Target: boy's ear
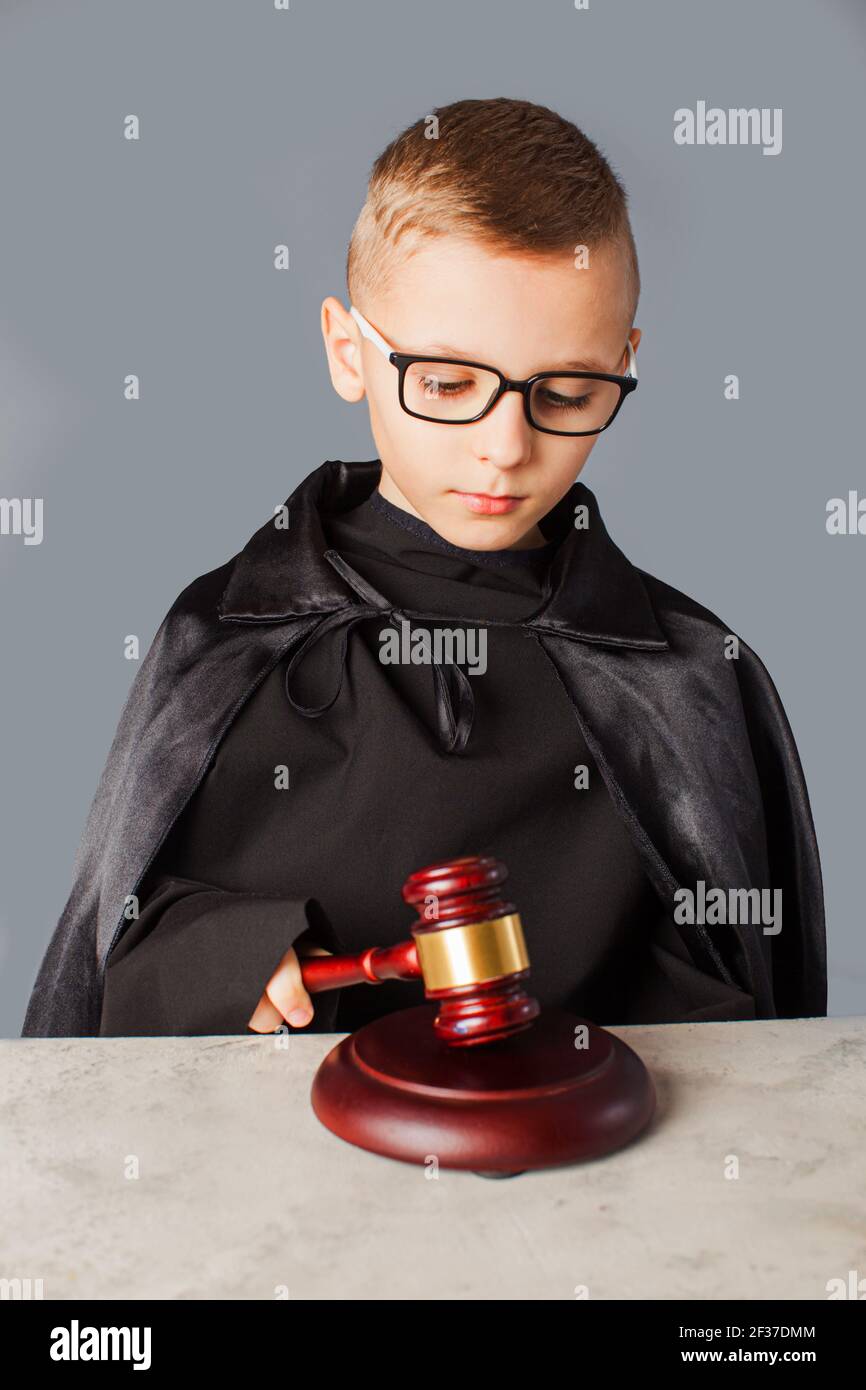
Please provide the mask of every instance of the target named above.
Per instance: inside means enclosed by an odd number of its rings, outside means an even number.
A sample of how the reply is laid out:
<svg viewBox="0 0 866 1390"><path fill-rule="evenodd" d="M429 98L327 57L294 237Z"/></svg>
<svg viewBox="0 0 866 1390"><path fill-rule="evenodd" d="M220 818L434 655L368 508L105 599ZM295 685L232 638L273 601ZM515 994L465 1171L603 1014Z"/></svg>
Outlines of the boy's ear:
<svg viewBox="0 0 866 1390"><path fill-rule="evenodd" d="M636 354L642 334L642 330L633 327L628 333L627 337L631 344L633 350ZM618 365L617 371L621 373L627 373L629 366L629 355L626 347Z"/></svg>
<svg viewBox="0 0 866 1390"><path fill-rule="evenodd" d="M330 296L323 301L321 312L321 325L331 380L335 390L347 402L356 402L364 397L365 389L361 356L361 336L355 321L337 298Z"/></svg>

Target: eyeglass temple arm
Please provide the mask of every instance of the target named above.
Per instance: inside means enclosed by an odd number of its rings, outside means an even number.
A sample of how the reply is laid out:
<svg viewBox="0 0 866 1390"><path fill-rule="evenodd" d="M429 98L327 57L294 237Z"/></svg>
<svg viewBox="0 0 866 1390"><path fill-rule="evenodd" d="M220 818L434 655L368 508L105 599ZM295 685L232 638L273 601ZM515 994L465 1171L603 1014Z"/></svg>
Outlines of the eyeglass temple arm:
<svg viewBox="0 0 866 1390"><path fill-rule="evenodd" d="M636 362L636 357L630 338L627 342L629 360L628 374L636 381L638 377Z"/></svg>
<svg viewBox="0 0 866 1390"><path fill-rule="evenodd" d="M356 321L363 336L370 340L386 358L390 358L392 349L386 341L365 318L356 307L350 306L350 313ZM635 353L630 338L627 343L629 358L629 374L634 380L638 378Z"/></svg>
<svg viewBox="0 0 866 1390"><path fill-rule="evenodd" d="M370 340L386 358L390 358L390 354L393 349L366 319L356 307L350 306L350 315L355 319L363 336Z"/></svg>

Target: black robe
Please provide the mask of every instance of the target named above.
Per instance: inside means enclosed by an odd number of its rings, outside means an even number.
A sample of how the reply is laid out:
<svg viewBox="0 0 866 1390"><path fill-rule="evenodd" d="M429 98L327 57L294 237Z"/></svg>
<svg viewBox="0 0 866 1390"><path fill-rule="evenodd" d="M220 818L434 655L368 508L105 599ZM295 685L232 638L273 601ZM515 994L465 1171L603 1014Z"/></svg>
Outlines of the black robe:
<svg viewBox="0 0 866 1390"><path fill-rule="evenodd" d="M339 625L317 632L297 657L283 658L255 691L223 740L207 774L163 845L141 890L139 918L127 928L108 959L100 1029L103 1034L243 1031L240 990L253 999L264 985L261 952L281 952L307 925L332 951L353 952L406 939L412 916L398 890L412 869L474 849L502 857L531 943L532 991L543 1007L563 1007L603 1023L679 1018L711 1004L737 1016L753 1012L751 998L682 964L679 993L657 968L651 949L661 905L587 746L566 693L522 619L543 606L556 538L535 549L479 553L451 546L427 525L373 492L358 508L322 520L327 540L360 579L407 612L437 611L451 633L466 630L468 618L484 619L484 669L466 678L465 729L458 741L443 698L441 727L435 670L426 664L382 664L381 637L401 630L376 615ZM328 999L317 999L312 1030L351 1031L376 1016L423 1001L422 983L388 982L341 991L336 1017ZM412 632L435 631L435 624L413 619ZM256 944L241 957L243 941Z"/></svg>
<svg viewBox="0 0 866 1390"><path fill-rule="evenodd" d="M736 659L725 657L725 625L695 602L632 566L607 536L593 494L578 482L541 524L550 546L513 564L451 548L422 524L401 532L393 509L364 506L380 478L377 460L364 464L326 463L288 498L289 528L268 522L233 561L190 584L166 616L129 694L76 861L75 885L42 964L25 1021L24 1035L243 1031L266 980L289 945L304 931L334 950L355 950L407 937L411 914L399 897L407 873L441 857L487 850L503 858L513 873L509 888L523 916L537 997L607 1023L826 1014L826 960L820 868L808 800L794 740L774 686L756 655L741 641ZM382 666L378 633L406 617L414 628L443 617L487 628L489 671L473 678L456 667ZM782 930L772 935L753 922L712 925L677 921L673 893L702 881L708 889L782 889ZM349 1027L422 998L420 983L395 982L316 996L314 1028ZM589 796L567 774L579 763L589 768ZM274 788L278 765L288 767L290 790ZM572 524L581 503L589 512L586 530ZM139 914L129 921L128 894L138 898Z"/></svg>

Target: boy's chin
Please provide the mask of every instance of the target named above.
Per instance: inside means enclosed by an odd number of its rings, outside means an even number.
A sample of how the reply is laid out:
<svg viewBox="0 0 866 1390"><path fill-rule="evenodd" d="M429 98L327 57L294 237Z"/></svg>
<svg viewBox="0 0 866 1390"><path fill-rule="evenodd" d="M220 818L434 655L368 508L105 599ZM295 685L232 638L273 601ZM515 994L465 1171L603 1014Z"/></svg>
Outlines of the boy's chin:
<svg viewBox="0 0 866 1390"><path fill-rule="evenodd" d="M525 541L526 547L538 545L537 508L526 509L519 507L509 514L499 516L468 513L464 516L458 515L452 506L442 506L432 509L425 520L443 539L460 548L479 551L491 551L520 547Z"/></svg>

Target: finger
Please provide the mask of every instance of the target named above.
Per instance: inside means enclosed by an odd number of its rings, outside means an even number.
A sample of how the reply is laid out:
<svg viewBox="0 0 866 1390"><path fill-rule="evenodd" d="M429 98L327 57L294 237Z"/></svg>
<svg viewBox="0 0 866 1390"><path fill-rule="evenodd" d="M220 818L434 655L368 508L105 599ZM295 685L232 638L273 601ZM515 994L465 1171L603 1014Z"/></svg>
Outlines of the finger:
<svg viewBox="0 0 866 1390"><path fill-rule="evenodd" d="M251 1030L261 1033L274 1032L279 1026L285 1022L284 1018L268 998L266 993L263 993L247 1025Z"/></svg>
<svg viewBox="0 0 866 1390"><path fill-rule="evenodd" d="M311 999L303 984L299 962L294 949L289 949L265 987L265 994L271 1003L290 1024L297 1027L304 1026L312 1020L313 1008Z"/></svg>

